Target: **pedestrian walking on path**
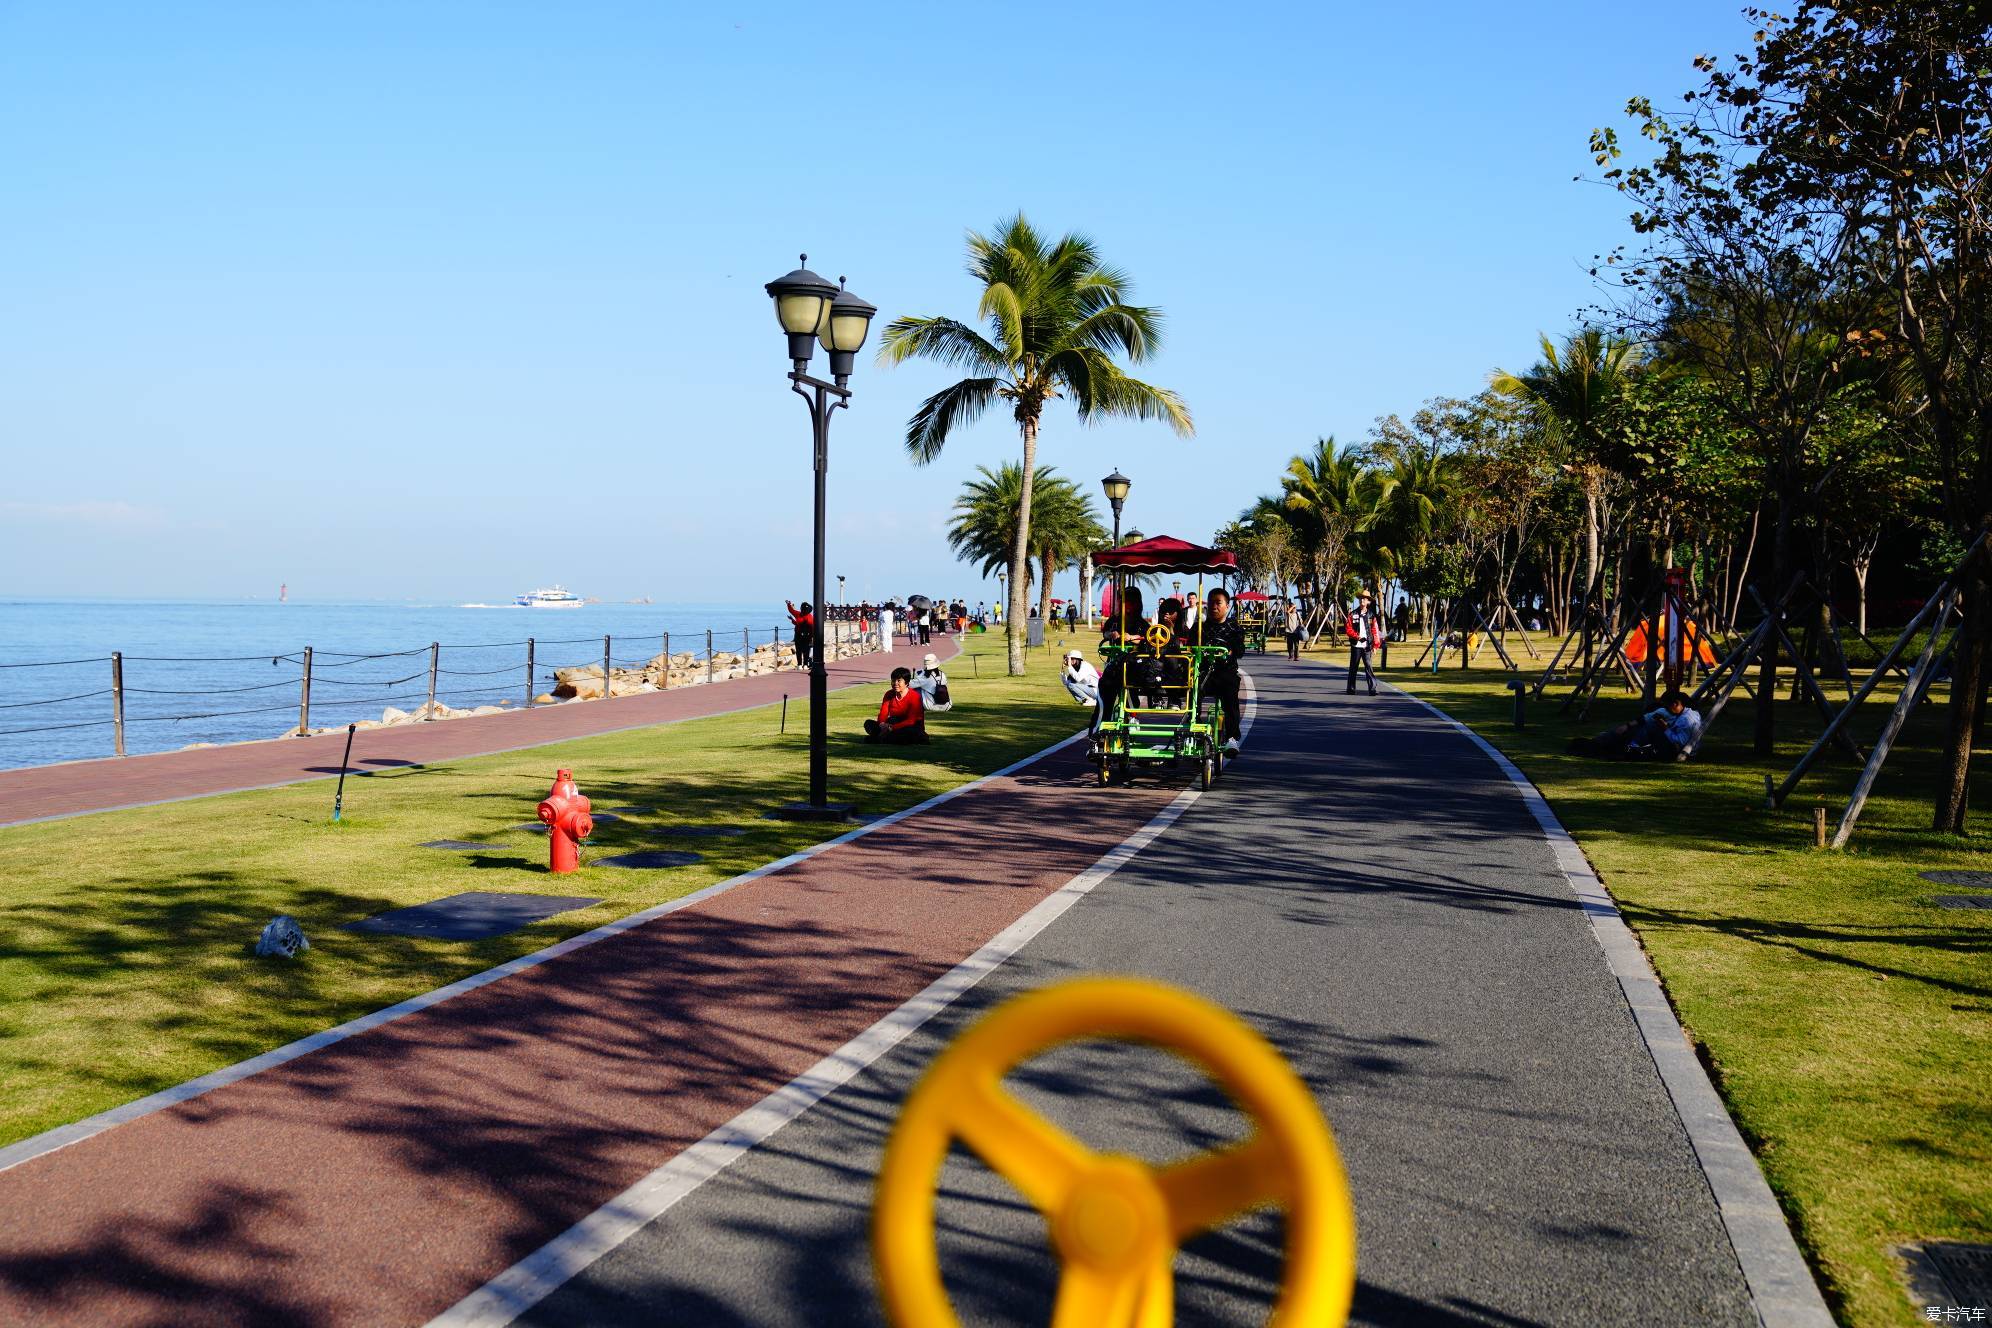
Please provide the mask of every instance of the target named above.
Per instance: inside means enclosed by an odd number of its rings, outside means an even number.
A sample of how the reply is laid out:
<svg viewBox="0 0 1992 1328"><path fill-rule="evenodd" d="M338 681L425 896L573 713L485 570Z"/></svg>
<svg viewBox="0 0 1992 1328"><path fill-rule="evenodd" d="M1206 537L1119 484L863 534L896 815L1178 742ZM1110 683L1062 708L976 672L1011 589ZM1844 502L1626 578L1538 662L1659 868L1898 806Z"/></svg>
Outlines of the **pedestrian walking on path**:
<svg viewBox="0 0 1992 1328"><path fill-rule="evenodd" d="M1297 605L1289 602L1284 609L1284 633L1288 660L1299 660L1302 637L1302 620L1300 611Z"/></svg>
<svg viewBox="0 0 1992 1328"><path fill-rule="evenodd" d="M1358 604L1348 615L1345 622L1345 633L1350 643L1350 658L1346 694L1355 694L1357 687L1357 674L1359 667L1367 681L1369 695L1375 696L1377 692L1375 676L1370 661L1371 650L1382 645L1382 626L1374 611L1370 594L1364 591L1359 597Z"/></svg>

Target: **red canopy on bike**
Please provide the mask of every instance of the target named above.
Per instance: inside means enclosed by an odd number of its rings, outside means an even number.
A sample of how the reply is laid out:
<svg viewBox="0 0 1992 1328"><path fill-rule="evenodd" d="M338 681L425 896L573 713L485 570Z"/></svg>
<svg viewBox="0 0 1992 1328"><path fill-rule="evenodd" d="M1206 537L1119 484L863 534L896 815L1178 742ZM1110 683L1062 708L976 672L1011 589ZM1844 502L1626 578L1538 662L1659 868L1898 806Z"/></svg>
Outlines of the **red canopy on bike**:
<svg viewBox="0 0 1992 1328"><path fill-rule="evenodd" d="M1157 536L1116 548L1095 552L1092 556L1094 566L1145 573L1233 572L1238 567L1233 553L1196 545L1167 536Z"/></svg>
<svg viewBox="0 0 1992 1328"><path fill-rule="evenodd" d="M1268 602L1269 598L1265 593L1248 590L1239 592L1232 597L1235 602L1248 603L1263 603Z"/></svg>

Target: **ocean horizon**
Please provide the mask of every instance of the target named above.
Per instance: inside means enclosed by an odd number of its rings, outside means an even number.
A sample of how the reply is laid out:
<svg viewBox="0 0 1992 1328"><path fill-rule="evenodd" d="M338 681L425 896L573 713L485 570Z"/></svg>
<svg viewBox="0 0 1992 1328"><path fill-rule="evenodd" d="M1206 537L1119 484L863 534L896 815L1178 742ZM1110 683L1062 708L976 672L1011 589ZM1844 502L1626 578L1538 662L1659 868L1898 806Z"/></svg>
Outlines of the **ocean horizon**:
<svg viewBox="0 0 1992 1328"><path fill-rule="evenodd" d="M379 718L386 705L410 710L426 701L430 644L439 645L436 700L458 707L523 702L552 686L554 669L601 662L603 636L611 638L614 667L638 667L665 649L704 654L708 630L719 652L790 636L781 602L586 603L577 608L535 609L508 604L349 599L44 597L0 596L0 768L15 768L114 755L111 654L121 653L127 754L276 737L297 724L302 651L313 648L312 727ZM527 638L534 640L534 677L529 691L525 668Z"/></svg>

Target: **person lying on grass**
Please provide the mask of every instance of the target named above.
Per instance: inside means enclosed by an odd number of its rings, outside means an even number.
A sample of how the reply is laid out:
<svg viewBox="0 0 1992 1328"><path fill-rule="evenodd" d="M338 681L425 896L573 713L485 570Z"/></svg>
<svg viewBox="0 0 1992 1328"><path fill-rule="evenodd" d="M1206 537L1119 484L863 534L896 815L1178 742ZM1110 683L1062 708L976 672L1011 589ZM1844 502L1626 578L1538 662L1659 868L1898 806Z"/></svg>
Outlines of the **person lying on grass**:
<svg viewBox="0 0 1992 1328"><path fill-rule="evenodd" d="M924 726L925 711L920 692L912 688L912 670L898 666L890 675L891 687L884 695L877 717L864 721L868 742L898 745L926 743L930 740Z"/></svg>
<svg viewBox="0 0 1992 1328"><path fill-rule="evenodd" d="M1659 708L1598 735L1572 739L1568 749L1573 753L1611 759L1687 760L1701 741L1704 720L1701 715L1687 704L1687 697L1676 688L1663 695Z"/></svg>

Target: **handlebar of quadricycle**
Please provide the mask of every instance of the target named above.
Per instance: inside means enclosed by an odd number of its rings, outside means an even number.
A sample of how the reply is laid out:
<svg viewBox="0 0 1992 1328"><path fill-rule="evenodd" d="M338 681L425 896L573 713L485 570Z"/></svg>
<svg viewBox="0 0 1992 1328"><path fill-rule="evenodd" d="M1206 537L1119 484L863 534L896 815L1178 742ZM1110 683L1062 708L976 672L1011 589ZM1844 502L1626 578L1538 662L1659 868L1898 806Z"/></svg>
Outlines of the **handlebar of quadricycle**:
<svg viewBox="0 0 1992 1328"><path fill-rule="evenodd" d="M1312 1092L1264 1037L1230 1012L1190 992L1131 977L1076 980L1013 998L980 1020L940 1054L905 1101L885 1150L873 1211L873 1252L881 1300L894 1328L946 1328L957 1324L942 1275L935 1232L942 1169L954 1144L966 1145L1044 1215L1061 1273L1054 1323L1116 1328L1155 1328L1175 1321L1173 1262L1180 1243L1267 1205L1284 1210L1283 1268L1273 1324L1341 1328L1351 1304L1355 1270L1355 1217L1340 1156ZM1062 1044L1099 1039L1144 1043L1178 1053L1215 1082L1252 1122L1244 1140L1159 1167L1128 1156L1097 1153L1013 1094L1002 1081L1016 1067Z"/></svg>
<svg viewBox="0 0 1992 1328"><path fill-rule="evenodd" d="M1139 656L1156 657L1158 651L1144 642L1103 642L1100 648L1102 656L1111 660L1122 656ZM1229 648L1221 645L1186 645L1179 647L1169 647L1160 652L1162 657L1187 655L1206 660L1228 658Z"/></svg>

